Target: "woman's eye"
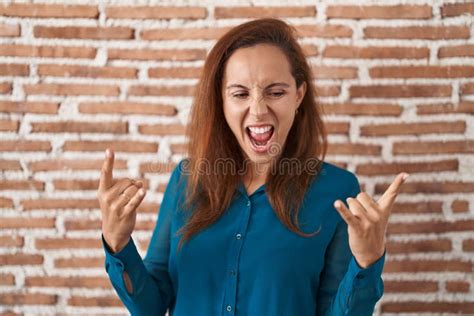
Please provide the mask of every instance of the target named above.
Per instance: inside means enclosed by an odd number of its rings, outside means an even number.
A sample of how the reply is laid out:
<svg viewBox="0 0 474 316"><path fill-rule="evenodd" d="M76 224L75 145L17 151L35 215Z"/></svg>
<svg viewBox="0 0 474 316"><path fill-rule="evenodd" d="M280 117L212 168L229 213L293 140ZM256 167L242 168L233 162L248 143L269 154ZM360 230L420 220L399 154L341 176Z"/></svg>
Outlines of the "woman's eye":
<svg viewBox="0 0 474 316"><path fill-rule="evenodd" d="M284 92L274 92L270 93L271 95L276 97L284 95Z"/></svg>
<svg viewBox="0 0 474 316"><path fill-rule="evenodd" d="M233 96L238 98L242 98L247 96L247 94L243 94L245 93L241 94L234 94Z"/></svg>

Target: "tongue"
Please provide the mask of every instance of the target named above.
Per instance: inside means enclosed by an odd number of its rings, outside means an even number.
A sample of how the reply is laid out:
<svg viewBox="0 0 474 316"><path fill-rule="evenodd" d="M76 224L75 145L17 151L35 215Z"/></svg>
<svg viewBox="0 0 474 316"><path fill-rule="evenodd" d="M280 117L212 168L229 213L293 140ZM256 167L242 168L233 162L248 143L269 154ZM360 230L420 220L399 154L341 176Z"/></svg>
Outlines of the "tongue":
<svg viewBox="0 0 474 316"><path fill-rule="evenodd" d="M252 138L260 143L264 144L265 143L271 138L273 131L273 129L271 129L267 132L259 134L255 133L254 134L251 130L250 133L249 133Z"/></svg>

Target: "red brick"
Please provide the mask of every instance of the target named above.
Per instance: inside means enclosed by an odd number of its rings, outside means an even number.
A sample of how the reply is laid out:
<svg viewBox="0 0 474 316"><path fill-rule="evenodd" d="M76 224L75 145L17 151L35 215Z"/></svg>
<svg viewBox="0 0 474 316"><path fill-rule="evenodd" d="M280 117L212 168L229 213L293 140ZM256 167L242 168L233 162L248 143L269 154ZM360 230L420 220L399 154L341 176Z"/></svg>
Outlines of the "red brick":
<svg viewBox="0 0 474 316"><path fill-rule="evenodd" d="M431 122L397 123L362 125L360 128L360 136L378 136L401 135L412 135L435 134L460 134L458 133L464 134L466 130L466 122L461 120L456 121L446 122Z"/></svg>
<svg viewBox="0 0 474 316"><path fill-rule="evenodd" d="M356 173L360 175L375 175L391 174L395 175L401 172L416 173L438 172L443 171L458 171L459 165L459 161L456 159L446 159L444 160L432 161L428 164L425 162L395 162L391 163L387 162L379 163L364 163L357 165L356 169Z"/></svg>
<svg viewBox="0 0 474 316"><path fill-rule="evenodd" d="M13 200L9 198L1 197L0 198L0 207L3 208L13 208ZM4 169L2 168L2 170L6 170Z"/></svg>
<svg viewBox="0 0 474 316"><path fill-rule="evenodd" d="M5 266L10 265L38 265L43 263L44 259L42 255L32 254L27 254L18 253L14 254L6 254L0 255L0 264Z"/></svg>
<svg viewBox="0 0 474 316"><path fill-rule="evenodd" d="M85 276L75 277L67 276L69 277L51 276L39 276L35 277L25 277L25 285L32 287L52 287L59 288L63 287L72 288L107 288L111 287L109 279L105 277L91 277Z"/></svg>
<svg viewBox="0 0 474 316"><path fill-rule="evenodd" d="M182 144L173 143L175 144L170 144L170 147L172 154L183 154L185 153L187 148L187 144Z"/></svg>
<svg viewBox="0 0 474 316"><path fill-rule="evenodd" d="M179 96L186 97L193 96L195 89L195 85L183 85L179 86L175 85L166 86L150 85L137 85L129 87L128 95L141 96Z"/></svg>
<svg viewBox="0 0 474 316"><path fill-rule="evenodd" d="M369 70L369 75L373 78L457 78L474 77L474 66L469 66L465 65L461 66L404 66L397 65L399 66L381 66L371 67Z"/></svg>
<svg viewBox="0 0 474 316"><path fill-rule="evenodd" d="M36 249L70 249L91 248L102 248L102 244L100 238L70 238L64 237L62 238L53 238L35 239L35 245Z"/></svg>
<svg viewBox="0 0 474 316"><path fill-rule="evenodd" d="M54 133L58 134L65 133L104 133L121 134L128 133L128 129L127 122L119 122L107 121L107 124L98 124L94 122L70 121L63 121L59 122L43 122L31 123L32 128L31 131L33 133Z"/></svg>
<svg viewBox="0 0 474 316"><path fill-rule="evenodd" d="M323 57L336 58L346 58L369 59L425 59L429 58L429 48L425 47L397 47L383 46L385 47L376 46L358 47L346 45L327 45L323 52Z"/></svg>
<svg viewBox="0 0 474 316"><path fill-rule="evenodd" d="M358 77L358 72L356 67L342 67L320 66L313 66L312 69L313 77L319 79L353 79Z"/></svg>
<svg viewBox="0 0 474 316"><path fill-rule="evenodd" d="M105 152L106 147L111 147L117 152L137 152L142 153L149 152L156 153L158 150L158 143L156 142L130 141L125 140L123 141L65 141L63 147L63 151L98 151Z"/></svg>
<svg viewBox="0 0 474 316"><path fill-rule="evenodd" d="M468 293L470 289L470 285L468 282L464 281L447 281L446 284L446 290L449 292Z"/></svg>
<svg viewBox="0 0 474 316"><path fill-rule="evenodd" d="M38 38L56 38L71 39L75 38L80 39L134 39L134 29L127 27L81 27L67 26L63 27L41 26L35 26L33 30L34 36Z"/></svg>
<svg viewBox="0 0 474 316"><path fill-rule="evenodd" d="M469 210L469 202L464 200L456 200L451 203L451 208L454 214L455 213L461 213L468 212Z"/></svg>
<svg viewBox="0 0 474 316"><path fill-rule="evenodd" d="M0 160L0 170L12 170L21 171L22 169L22 167L19 161L17 160L2 160L4 159Z"/></svg>
<svg viewBox="0 0 474 316"><path fill-rule="evenodd" d="M390 281L384 281L384 293L430 293L436 292L439 290L438 286L438 282L432 281L394 281L388 280Z"/></svg>
<svg viewBox="0 0 474 316"><path fill-rule="evenodd" d="M431 201L409 202L397 202L393 206L391 213L396 214L412 214L410 213L421 214L430 213L441 214L443 211L442 201Z"/></svg>
<svg viewBox="0 0 474 316"><path fill-rule="evenodd" d="M350 129L350 124L346 122L326 122L326 128L328 133L331 134L340 134L349 135Z"/></svg>
<svg viewBox="0 0 474 316"><path fill-rule="evenodd" d="M53 305L57 303L58 299L57 295L46 294L36 293L15 293L7 292L5 293L0 293L0 303L7 305Z"/></svg>
<svg viewBox="0 0 474 316"><path fill-rule="evenodd" d="M419 97L417 98L430 97L451 97L452 89L451 85L412 85L373 85L369 86L363 85L354 85L349 88L350 97L354 98L358 97L375 98L412 98Z"/></svg>
<svg viewBox="0 0 474 316"><path fill-rule="evenodd" d="M39 18L98 18L99 13L97 6L77 5L67 5L45 4L21 3L14 3L12 4L8 4L0 5L0 15L5 16Z"/></svg>
<svg viewBox="0 0 474 316"><path fill-rule="evenodd" d="M336 96L340 95L341 91L341 87L338 85L316 85L315 88L315 94L317 97L321 97Z"/></svg>
<svg viewBox="0 0 474 316"><path fill-rule="evenodd" d="M474 3L468 1L465 3L452 3L444 4L441 8L441 16L444 17L449 17L463 15L470 15L474 14Z"/></svg>
<svg viewBox="0 0 474 316"><path fill-rule="evenodd" d="M32 180L34 179L30 179L26 180L0 180L0 190L25 190L44 191L45 187L45 183L42 181Z"/></svg>
<svg viewBox="0 0 474 316"><path fill-rule="evenodd" d="M187 6L160 6L157 5L153 6L118 6L106 7L106 14L107 18L146 19L202 19L207 17L207 11L205 7Z"/></svg>
<svg viewBox="0 0 474 316"><path fill-rule="evenodd" d="M13 274L9 273L0 273L0 285L5 286L11 286L15 285L15 278Z"/></svg>
<svg viewBox="0 0 474 316"><path fill-rule="evenodd" d="M361 144L353 143L330 143L328 146L328 154L331 155L377 155L377 156L381 154L381 146L379 145L364 144L360 143Z"/></svg>
<svg viewBox="0 0 474 316"><path fill-rule="evenodd" d="M340 37L344 38L351 37L353 33L352 29L350 27L343 25L332 25L334 24L316 25L311 24L307 25L295 25L294 27L296 28L298 37L309 37L332 38L340 38Z"/></svg>
<svg viewBox="0 0 474 316"><path fill-rule="evenodd" d="M44 46L22 45L8 44L6 45L0 45L0 56L8 56L31 57L59 58L84 58L91 59L95 58L98 49L91 47L85 47L63 46Z"/></svg>
<svg viewBox="0 0 474 316"><path fill-rule="evenodd" d="M338 114L356 116L400 116L403 110L401 106L394 104L374 104L356 103L334 104L327 104L319 103L322 107L323 111L322 112L326 115L334 114Z"/></svg>
<svg viewBox="0 0 474 316"><path fill-rule="evenodd" d="M307 17L316 16L316 6L251 6L243 6L221 7L215 7L214 12L214 16L216 19L237 18L252 18L275 17Z"/></svg>
<svg viewBox="0 0 474 316"><path fill-rule="evenodd" d="M405 260L398 260L394 261L390 260L385 263L383 271L385 273L414 272L472 272L473 267L471 262L460 260L425 260L419 259L413 260L407 259Z"/></svg>
<svg viewBox="0 0 474 316"><path fill-rule="evenodd" d="M447 221L436 221L432 220L430 221L415 222L405 223L389 223L387 229L387 234L391 235L394 234L425 234L469 231L474 227L474 220L469 220Z"/></svg>
<svg viewBox="0 0 474 316"><path fill-rule="evenodd" d="M106 260L102 257L98 258L94 257L74 257L70 258L59 258L54 260L54 266L57 268L103 268L104 266L104 260Z"/></svg>
<svg viewBox="0 0 474 316"><path fill-rule="evenodd" d="M119 307L124 307L123 303L119 300L118 296L111 296L101 297L97 296L91 297L85 297L73 295L68 300L68 305L73 306L79 306L102 307L110 307L114 306Z"/></svg>
<svg viewBox="0 0 474 316"><path fill-rule="evenodd" d="M38 75L43 76L76 77L99 78L137 78L138 70L133 68L125 67L112 67L108 66L100 67L87 66L73 65L63 65L43 64L38 66Z"/></svg>
<svg viewBox="0 0 474 316"><path fill-rule="evenodd" d="M13 88L12 83L6 82L2 83L0 83L0 93L5 94L11 93Z"/></svg>
<svg viewBox="0 0 474 316"><path fill-rule="evenodd" d="M27 95L65 95L69 96L94 95L114 96L118 96L120 92L118 86L111 85L91 84L57 84L53 83L49 84L45 83L41 84L27 84L23 86L24 90Z"/></svg>
<svg viewBox="0 0 474 316"><path fill-rule="evenodd" d="M151 115L174 116L177 114L177 110L175 106L171 105L163 104L141 103L137 102L123 101L124 102L116 101L118 102L103 103L95 102L79 103L79 113L97 114L101 113L124 114L136 114Z"/></svg>
<svg viewBox="0 0 474 316"><path fill-rule="evenodd" d="M28 76L29 74L29 66L25 64L0 64L0 76Z"/></svg>
<svg viewBox="0 0 474 316"><path fill-rule="evenodd" d="M438 252L448 252L452 250L452 245L450 239L438 239L434 240L428 240L410 241L404 242L388 241L386 245L387 249L387 252L395 254L404 253L415 253Z"/></svg>
<svg viewBox="0 0 474 316"><path fill-rule="evenodd" d="M184 61L203 60L206 56L206 51L203 49L108 49L108 56L109 60L121 59L140 60L163 60ZM170 30L166 30L167 34Z"/></svg>
<svg viewBox="0 0 474 316"><path fill-rule="evenodd" d="M464 44L466 45L445 46L440 47L438 51L438 58L460 57L470 57L474 56L474 45L470 44Z"/></svg>
<svg viewBox="0 0 474 316"><path fill-rule="evenodd" d="M466 302L460 302L442 301L438 300L434 302L409 301L397 302L385 302L382 304L380 309L382 313L405 313L409 312L414 313L443 313L445 312L461 314L465 315L474 313L474 303Z"/></svg>
<svg viewBox="0 0 474 316"><path fill-rule="evenodd" d="M470 251L470 252L474 251L474 239L467 239L463 241L462 247L463 251Z"/></svg>
<svg viewBox="0 0 474 316"><path fill-rule="evenodd" d="M0 228L4 229L19 228L55 228L55 218L33 218L11 217L3 217L0 221Z"/></svg>
<svg viewBox="0 0 474 316"><path fill-rule="evenodd" d="M148 76L151 78L189 78L194 79L200 77L202 71L202 67L156 67L148 69Z"/></svg>
<svg viewBox="0 0 474 316"><path fill-rule="evenodd" d="M460 101L462 102L454 104L452 103L430 104L423 104L417 105L417 109L416 114L419 115L435 114L452 113L463 113L474 114L474 102L464 101Z"/></svg>
<svg viewBox="0 0 474 316"><path fill-rule="evenodd" d="M99 204L97 199L88 200L82 199L31 199L29 200L22 200L21 203L23 210L49 209L55 210L60 209L74 209L78 208L83 209L99 209Z"/></svg>
<svg viewBox="0 0 474 316"><path fill-rule="evenodd" d="M470 31L468 26L461 25L463 26L411 26L381 27L377 26L369 27L365 27L363 31L364 33L364 38L384 38L407 39L423 39L430 40L453 39L468 39L470 36Z"/></svg>
<svg viewBox="0 0 474 316"><path fill-rule="evenodd" d="M474 94L474 83L470 82L463 84L461 86L460 92L461 90L461 94L465 95L466 94Z"/></svg>
<svg viewBox="0 0 474 316"><path fill-rule="evenodd" d="M301 46L303 50L303 53L308 57L312 56L316 56L319 54L319 50L317 46L312 44L302 44Z"/></svg>
<svg viewBox="0 0 474 316"><path fill-rule="evenodd" d="M406 141L394 142L392 151L394 155L407 154L435 154L458 153L474 153L474 140L462 140L460 141Z"/></svg>
<svg viewBox="0 0 474 316"><path fill-rule="evenodd" d="M28 163L28 167L30 171L34 172L43 171L53 171L57 170L61 171L78 170L100 170L103 164L103 159L90 160L74 159L48 159L33 161ZM128 169L126 161L121 159L114 159L114 170L123 170Z"/></svg>
<svg viewBox="0 0 474 316"><path fill-rule="evenodd" d="M38 151L51 152L52 147L49 141L38 141L18 140L5 140L0 143L0 151Z"/></svg>
<svg viewBox="0 0 474 316"><path fill-rule="evenodd" d="M220 28L212 27L196 28L170 28L150 29L146 29L140 32L140 38L144 40L173 40L194 39L211 40L215 40L219 38L232 28L230 27L218 27Z"/></svg>
<svg viewBox="0 0 474 316"><path fill-rule="evenodd" d="M8 120L0 119L0 131L15 132L16 134L19 128L20 122L21 121L15 120Z"/></svg>
<svg viewBox="0 0 474 316"><path fill-rule="evenodd" d="M328 19L335 18L362 19L428 19L432 17L432 8L427 5L357 5L359 6L352 5L334 6L330 5L327 8L325 13Z"/></svg>
<svg viewBox="0 0 474 316"><path fill-rule="evenodd" d="M139 125L138 128L139 133L149 135L179 135L183 134L184 136L186 126L181 124L155 124L151 125L147 124L149 125Z"/></svg>
<svg viewBox="0 0 474 316"><path fill-rule="evenodd" d="M16 24L0 24L0 36L3 37L15 37L20 36L20 26Z"/></svg>
<svg viewBox="0 0 474 316"><path fill-rule="evenodd" d="M24 244L24 238L21 236L0 236L0 247L22 247Z"/></svg>

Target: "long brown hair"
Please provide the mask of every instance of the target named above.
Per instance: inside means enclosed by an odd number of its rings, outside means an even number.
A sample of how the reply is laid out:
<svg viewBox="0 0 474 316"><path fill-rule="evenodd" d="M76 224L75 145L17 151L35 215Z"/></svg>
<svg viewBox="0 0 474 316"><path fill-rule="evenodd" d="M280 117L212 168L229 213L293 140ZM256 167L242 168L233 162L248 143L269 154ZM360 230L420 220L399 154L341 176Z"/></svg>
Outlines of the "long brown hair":
<svg viewBox="0 0 474 316"><path fill-rule="evenodd" d="M279 172L269 172L265 184L265 189L271 205L281 222L294 232L303 237L311 237L317 232L309 234L300 231L298 220L298 210L303 201L306 190L317 173L299 172L292 170L293 163L287 161L297 161L300 167L309 161L318 161L316 171L319 171L327 150L327 135L315 97L312 73L302 49L296 39L296 29L278 18L262 18L243 23L231 29L219 39L208 54L194 97L186 132L188 140L186 166L189 177L187 183L185 209L192 212L186 223L176 234L183 233L178 249L187 240L217 220L230 205L236 193L237 186L241 180L241 175L235 171L244 169L244 154L226 121L223 110L223 102L221 89L225 64L234 51L240 48L248 47L263 43L276 45L286 55L291 67L291 72L298 88L305 81L308 88L299 108L280 155L272 161L272 169ZM216 168L211 168L223 161L234 163L233 172L216 172Z"/></svg>

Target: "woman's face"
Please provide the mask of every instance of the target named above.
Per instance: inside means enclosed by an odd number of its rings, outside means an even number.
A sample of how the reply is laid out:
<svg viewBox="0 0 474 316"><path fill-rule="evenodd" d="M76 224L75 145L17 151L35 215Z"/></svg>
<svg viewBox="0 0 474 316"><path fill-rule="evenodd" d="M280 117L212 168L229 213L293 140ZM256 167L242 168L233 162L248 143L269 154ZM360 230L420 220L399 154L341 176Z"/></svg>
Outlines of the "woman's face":
<svg viewBox="0 0 474 316"><path fill-rule="evenodd" d="M280 154L295 117L295 111L299 106L306 92L306 85L304 81L297 90L295 79L290 72L290 65L285 55L278 47L268 44L259 44L251 47L241 48L235 51L228 60L225 67L222 86L223 108L226 121L238 141L243 152L252 161L258 163L268 163L272 158Z"/></svg>

